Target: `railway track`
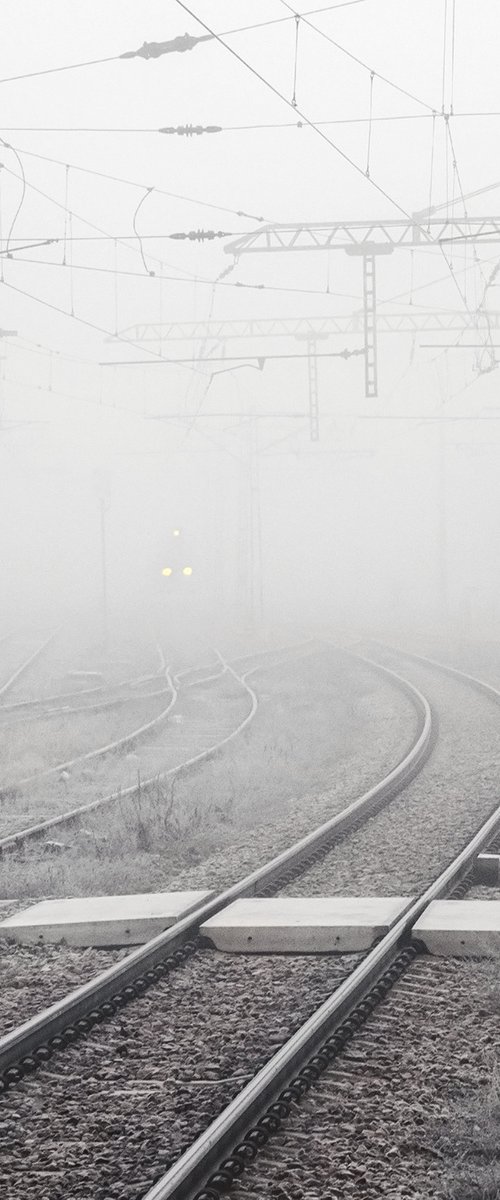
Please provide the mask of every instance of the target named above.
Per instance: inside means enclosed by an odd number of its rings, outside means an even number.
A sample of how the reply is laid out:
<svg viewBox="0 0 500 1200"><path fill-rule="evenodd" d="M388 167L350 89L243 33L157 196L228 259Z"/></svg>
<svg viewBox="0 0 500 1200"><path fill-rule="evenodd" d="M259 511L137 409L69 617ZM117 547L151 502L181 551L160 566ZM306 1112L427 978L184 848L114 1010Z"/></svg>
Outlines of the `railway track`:
<svg viewBox="0 0 500 1200"><path fill-rule="evenodd" d="M179 764L162 771L162 761L166 756L164 748L160 745L156 755L156 761L149 756L149 772L154 767L154 773L144 775L131 786L118 786L112 791L41 821L32 824L0 839L0 854L16 850L55 832L59 833L78 822L85 816L114 802L135 795L189 770L218 752L242 732L254 717L257 707L257 698L252 690L227 663L220 659L220 671L203 678L203 682L219 681L226 673L234 679L249 702L245 716L222 737L213 742L208 735L209 745L183 760ZM165 667L165 676L170 696L169 704L148 723L130 732L119 740L67 761L18 783L16 788L8 790L14 793L25 788L27 784L36 783L96 760L137 747L140 741L160 730L171 715L178 698L178 692L169 671ZM203 736L195 732L193 741L203 741ZM186 735L182 729L182 738L185 743Z"/></svg>
<svg viewBox="0 0 500 1200"><path fill-rule="evenodd" d="M119 739L10 784L0 790L0 835L12 810L16 827L8 830L0 838L0 855L36 844L43 838L57 836L81 822L84 818L116 801L144 794L150 788L162 785L188 772L210 758L231 742L251 723L257 710L257 697L235 669L241 662L249 676L262 663L277 663L292 649L295 655L310 652L311 643L264 652L233 660L232 666L216 651L212 662L190 666L174 675L168 672L163 654L159 647L160 665L157 675L126 681L118 686L128 690L142 683L147 684L161 676L165 676L170 701L161 713ZM115 756L110 778L88 774L88 764L143 746L146 740L158 735L162 738L162 727L172 714L182 692L185 697L190 688L199 690L224 681L224 677L234 680L242 698L250 701L242 720L227 719L204 726L200 721L196 701L175 719L184 723L178 728L170 725L168 746L161 740L144 748L144 761L124 762ZM18 794L22 792L30 816L29 788L35 788L36 800L35 809L55 808L53 815L29 821L19 828L18 813ZM71 775L71 788L92 797L71 808L66 808L66 774ZM40 785L53 780L57 790L47 795L41 793ZM39 715L43 700L18 702L24 709L26 704L35 705L35 716ZM99 711L98 701L88 705L87 712ZM99 687L77 694L94 696ZM214 707L218 702L217 692L212 689ZM133 770L134 784L128 781ZM76 769L83 769L79 778Z"/></svg>
<svg viewBox="0 0 500 1200"><path fill-rule="evenodd" d="M272 1032L276 1041L285 1043L274 1057L262 1028L259 1036L268 1062L184 1155L178 1156L190 1134L180 1116L183 1103L192 1117L195 1131L193 1084L188 1101L176 1058L174 1090L181 1095L178 1109L173 1100L177 1138L177 1156L169 1145L166 1158L178 1157L161 1181L148 1191L149 1200L171 1197L214 1197L232 1181L289 1110L341 1048L361 1020L359 1011L352 1017L353 1007L368 996L363 1012L365 1017L374 1005L374 987L379 999L414 956L414 947L407 947L415 918L434 895L447 894L467 872L478 850L494 836L500 817L496 809L473 839L424 890L374 951L352 971L353 961L316 967L316 985L309 969L288 959L287 970L294 970L300 993L295 996L295 1017L307 1015L307 996L317 999L320 992L335 990L287 1043L285 1023L293 1019L290 1014ZM48 1060L53 1052L69 1045L104 1019L117 1014L118 1040L114 1039L114 1051L128 1057L131 1031L124 1028L129 1021L138 1037L137 1018L127 1017L127 1002L137 1000L135 1009L148 1006L141 1019L154 1020L154 993L159 989L161 1024L165 1028L166 976L170 991L187 1001L190 981L198 989L217 988L217 974L223 972L230 999L236 983L230 970L214 964L216 956L189 943L201 922L238 895L261 894L286 887L292 873L296 875L316 860L325 860L334 839L358 836L384 816L383 806L392 800L393 812L400 803L395 789L412 779L432 747L431 710L421 694L413 689L420 716L420 729L411 753L387 781L291 849L222 894L170 931L120 962L95 980L3 1040L0 1053L6 1088ZM128 1190L91 1191L94 1196L142 1196L148 1188L152 1171L142 1164L143 1186L135 1175ZM219 1060L215 1080L194 1079L194 1095L206 1086L215 1086L217 1108L221 1106ZM235 968L240 994L255 979L252 967L245 968L242 990L241 968ZM273 969L266 981L274 996L277 970ZM162 1078L160 1063L153 1053L153 1077ZM486 695L497 703L500 696L492 689L486 689ZM242 1073L248 1076L256 1066L245 1062ZM163 1160L158 1149L153 1176ZM71 1054L70 1074L75 1071L75 1049ZM260 996L257 1006L262 1019L265 1007ZM172 968L185 963L185 970L171 974ZM229 1079L229 1091L234 1090L238 1078ZM221 1170L213 1170L225 1155L226 1161ZM313 1066L303 1066L313 1055ZM184 1054L188 1044L184 1028ZM326 1050L317 1050L328 1039ZM174 1054L170 1045L169 1063Z"/></svg>
<svg viewBox="0 0 500 1200"><path fill-rule="evenodd" d="M9 693L26 673L31 666L35 664L44 652L51 644L57 635L56 631L39 641L39 637L23 637L19 635L5 635L1 640L0 645L4 648L1 653L4 660L4 665L0 665L0 698ZM28 647L29 653L25 654ZM35 645L33 649L33 640Z"/></svg>
<svg viewBox="0 0 500 1200"><path fill-rule="evenodd" d="M98 712L106 708L125 704L137 695L141 695L144 688L154 686L165 676L166 664L163 650L157 645L158 668L150 674L143 674L113 683L98 682L91 687L80 688L28 699L24 698L10 703L0 705L0 718L1 728L21 722L52 719L62 716L81 714L88 712Z"/></svg>

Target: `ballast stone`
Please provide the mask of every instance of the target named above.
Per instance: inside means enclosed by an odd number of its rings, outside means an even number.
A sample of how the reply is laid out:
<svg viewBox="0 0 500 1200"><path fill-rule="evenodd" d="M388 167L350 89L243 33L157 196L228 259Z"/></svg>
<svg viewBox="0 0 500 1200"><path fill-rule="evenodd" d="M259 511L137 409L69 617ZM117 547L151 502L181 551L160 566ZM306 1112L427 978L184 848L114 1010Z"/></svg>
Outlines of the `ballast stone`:
<svg viewBox="0 0 500 1200"><path fill-rule="evenodd" d="M444 957L500 957L500 901L490 900L466 900L435 901L430 904L413 928L413 937L424 943L429 953Z"/></svg>
<svg viewBox="0 0 500 1200"><path fill-rule="evenodd" d="M478 855L476 860L475 881L482 884L496 886L500 881L500 854L485 852Z"/></svg>
<svg viewBox="0 0 500 1200"><path fill-rule="evenodd" d="M214 894L207 890L187 891L59 899L44 901L18 912L0 923L0 937L11 938L20 943L35 944L64 942L69 945L83 947L127 946L141 944L161 933Z"/></svg>
<svg viewBox="0 0 500 1200"><path fill-rule="evenodd" d="M307 897L249 898L236 901L201 925L200 933L210 939L217 949L228 952L245 953L307 953L356 952L370 948L374 941L398 918L411 902L411 897Z"/></svg>

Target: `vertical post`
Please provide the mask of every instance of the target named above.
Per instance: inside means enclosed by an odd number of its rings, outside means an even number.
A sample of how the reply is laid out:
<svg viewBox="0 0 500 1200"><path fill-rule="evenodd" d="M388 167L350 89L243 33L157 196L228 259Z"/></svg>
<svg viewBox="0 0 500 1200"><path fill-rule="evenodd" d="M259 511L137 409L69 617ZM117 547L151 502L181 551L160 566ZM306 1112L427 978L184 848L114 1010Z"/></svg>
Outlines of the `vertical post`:
<svg viewBox="0 0 500 1200"><path fill-rule="evenodd" d="M445 419L444 396L442 396L439 409L440 417L438 424L438 507L437 515L438 523L437 535L438 577L440 616L442 620L445 632L447 632L449 624L448 558L447 500L446 426Z"/></svg>
<svg viewBox="0 0 500 1200"><path fill-rule="evenodd" d="M375 254L365 253L363 257L363 288L364 322L365 362L365 396L375 398L378 394L377 367L377 342L376 319L376 287Z"/></svg>
<svg viewBox="0 0 500 1200"><path fill-rule="evenodd" d="M314 336L307 336L307 354L309 397L309 418L310 440L314 442L319 441L319 399L318 376L317 353L316 355L317 344Z"/></svg>
<svg viewBox="0 0 500 1200"><path fill-rule="evenodd" d="M103 646L107 649L108 639L108 607L107 584L107 556L106 533L106 501L105 497L101 497L100 502L100 520L101 542L101 606L102 626Z"/></svg>

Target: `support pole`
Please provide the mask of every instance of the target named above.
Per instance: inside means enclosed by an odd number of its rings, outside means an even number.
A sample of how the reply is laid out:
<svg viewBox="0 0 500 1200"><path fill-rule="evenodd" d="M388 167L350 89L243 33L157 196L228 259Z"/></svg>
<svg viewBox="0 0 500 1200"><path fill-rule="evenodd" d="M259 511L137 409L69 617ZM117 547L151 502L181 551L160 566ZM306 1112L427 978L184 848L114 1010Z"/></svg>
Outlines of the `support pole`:
<svg viewBox="0 0 500 1200"><path fill-rule="evenodd" d="M363 254L363 292L364 314L365 364L365 395L370 398L378 396L377 369L377 341L376 318L376 287L375 254Z"/></svg>
<svg viewBox="0 0 500 1200"><path fill-rule="evenodd" d="M107 584L107 558L106 535L106 501L104 497L101 497L100 504L101 555L101 601L103 646L107 649L108 641L108 607Z"/></svg>
<svg viewBox="0 0 500 1200"><path fill-rule="evenodd" d="M317 344L315 337L307 337L307 343L308 359L307 357L308 375L309 397L309 418L310 440L313 442L319 442L319 398L317 353L316 355Z"/></svg>

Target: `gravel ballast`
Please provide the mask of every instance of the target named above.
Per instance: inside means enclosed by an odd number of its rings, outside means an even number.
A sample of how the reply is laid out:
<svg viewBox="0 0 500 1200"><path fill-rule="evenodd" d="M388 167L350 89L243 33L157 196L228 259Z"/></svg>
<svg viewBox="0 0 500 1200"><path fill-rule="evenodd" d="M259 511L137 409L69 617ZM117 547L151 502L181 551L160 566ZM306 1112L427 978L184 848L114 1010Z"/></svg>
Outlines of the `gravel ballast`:
<svg viewBox="0 0 500 1200"><path fill-rule="evenodd" d="M8 1140L5 1197L38 1196L43 1182L44 1200L90 1200L137 1200L229 1100L253 1072L336 986L357 960L354 956L322 957L229 957L202 950L108 1023L96 1028L85 1041L56 1057L50 1065L26 1080L6 1098L3 1132ZM364 862L352 850L356 838L345 840L339 848L340 860L345 860L347 892L408 893L408 871L435 873L454 853L450 841L465 824L471 763L464 749L466 736L473 747L472 773L477 775L474 812L468 802L468 833L479 823L481 804L491 810L498 749L498 714L490 703L454 682L443 684L432 672L421 673L419 684L440 710L442 737L435 756L408 790L411 807L404 810L404 833L410 846L398 849L394 804L390 826L367 850ZM380 1105L380 1092L402 1052L394 1053L386 1022L380 1043L381 1061L362 1055L362 1080L373 1108L372 1128L382 1109L388 1121L393 1093ZM346 1194L358 1197L361 1176L349 1168L358 1132L350 1078L344 1074L350 1117L340 1121L351 1141L347 1154ZM428 850L432 864L414 858L424 829L429 825L431 810L437 814ZM303 1194L317 1200L343 1193L325 1189L326 1173L317 1188ZM432 1017L439 998L435 996L424 1011L426 1037L432 1042ZM381 1139L380 1162L394 1159L390 1143ZM253 1194L283 1197L283 1192L270 1190L265 1182ZM411 1076L405 1073L406 1104L413 1104ZM453 773L453 803L449 804L451 762L463 768ZM316 1187L308 1159L304 1184ZM470 982L463 990L464 1003L472 1004ZM447 976L440 992L447 1003L450 987ZM323 1151L324 1172L329 1172L331 1153ZM293 1181L285 1196L301 1195ZM412 1022L411 1010L402 1021L403 1032ZM424 1089L438 1077L422 1075ZM309 1153L310 1139L306 1134L301 1146ZM395 1196L407 1194L385 1188L385 1194ZM327 1127L335 1129L329 1106ZM370 880L363 890L358 880Z"/></svg>
<svg viewBox="0 0 500 1200"><path fill-rule="evenodd" d="M384 809L333 849L328 855L286 888L283 895L408 895L420 892L458 852L499 801L498 788L498 769L500 762L500 707L465 684L407 660L393 664L425 694L439 718L439 737L431 757L415 780Z"/></svg>
<svg viewBox="0 0 500 1200"><path fill-rule="evenodd" d="M39 1199L53 1200L137 1200L241 1088L248 1079L344 978L358 960L357 956L321 957L229 957L205 951L195 956L139 1000L123 1009L115 1022L99 1028L10 1093L0 1107L0 1143L2 1158L2 1200Z"/></svg>
<svg viewBox="0 0 500 1200"><path fill-rule="evenodd" d="M417 959L312 1089L230 1193L234 1200L337 1200L338 1196L356 1200L422 1200L465 1197L475 1200L499 1193L485 1190L494 1179L500 1188L497 1158L499 1119L495 1060L500 1030L500 998L497 979L491 963L433 959L423 956Z"/></svg>
<svg viewBox="0 0 500 1200"><path fill-rule="evenodd" d="M239 879L333 815L395 765L414 734L415 716L410 704L400 692L364 666L345 659L341 671L336 656L329 656L319 674L322 691L327 680L331 694L328 718L318 733L317 752L330 755L333 735L336 758L323 767L329 785L322 790L291 797L286 790L295 759L287 760L287 772L277 752L268 770L264 747L272 729L273 748L279 749L282 736L288 752L288 713L283 702L296 690L297 677L303 681L308 703L318 703L318 693L313 690L317 664L307 661L268 668L253 679L267 694L245 742L237 816L229 824L223 813L213 829L213 842L226 845L195 865L183 867L193 853L203 856L203 828L197 842L195 833L176 841L172 836L163 856L155 850L137 855L140 873L131 878L124 873L118 876L112 848L104 842L97 868L78 845L63 858L40 863L41 885L46 880L45 895L174 890L205 888L220 890ZM64 995L65 962L68 966L68 988L82 983L114 961L114 954L99 951L83 952L65 946L22 948L0 942L8 972L8 986L0 986L0 1020L3 1031ZM36 899L29 864L7 856L0 864L6 895L13 895L25 875L30 904ZM234 762L224 758L218 763L207 763L198 780L205 796L209 796L212 778L226 783ZM322 765L305 759L300 741L298 766L305 780L319 777ZM253 766L261 755L264 772L258 779L258 787L266 790L263 799L258 794ZM81 873L78 886L70 886L73 861ZM180 793L179 804L192 786L188 780ZM6 918L18 906L14 904L0 914ZM354 711L345 716L346 697ZM275 715L277 705L282 709L280 723ZM335 734L328 732L335 719ZM267 821L261 817L267 806Z"/></svg>

